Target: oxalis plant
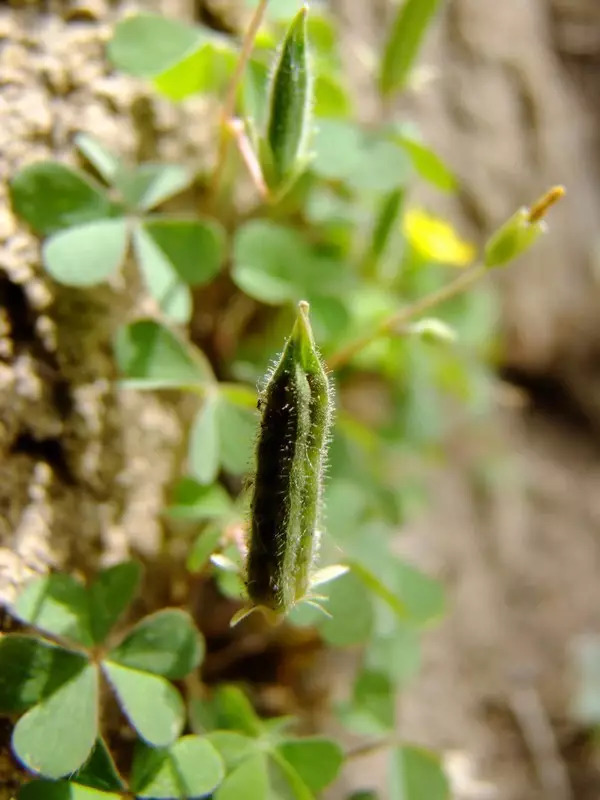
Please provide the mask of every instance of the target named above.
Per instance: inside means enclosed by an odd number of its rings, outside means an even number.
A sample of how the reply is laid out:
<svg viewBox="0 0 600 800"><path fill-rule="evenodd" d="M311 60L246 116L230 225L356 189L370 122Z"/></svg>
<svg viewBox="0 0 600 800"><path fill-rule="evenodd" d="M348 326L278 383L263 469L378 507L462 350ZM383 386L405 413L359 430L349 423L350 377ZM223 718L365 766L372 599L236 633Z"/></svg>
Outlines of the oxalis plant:
<svg viewBox="0 0 600 800"><path fill-rule="evenodd" d="M222 97L214 168L205 174L177 164L131 164L83 130L74 141L88 172L54 162L32 163L11 181L12 209L42 237L42 265L57 282L84 290L113 279L131 250L156 311L153 317L132 320L115 333L115 357L125 390L176 390L192 394L199 404L189 435L187 472L174 488L164 516L172 536L192 536L186 568L200 580L215 580L239 637L275 623L314 629L326 646L361 646L361 663L346 700L330 710L361 742L349 752L328 737L295 735L293 718L260 719L241 687L220 683L213 690L191 691L204 657L204 638L185 609L163 609L129 626L122 621L143 580L139 564L130 561L101 571L85 584L68 575L55 574L31 581L10 608L20 631L0 637L0 712L13 718L12 753L31 775L18 792L26 800L103 800L117 798L314 799L335 780L347 759L383 746L390 751L387 799L442 800L450 795L439 757L397 738L395 696L419 668L419 636L444 613L441 586L396 555L391 545L398 530L426 504L426 471L450 423L443 409L457 407L474 418L487 411L492 377L485 365L494 349L495 306L484 277L528 250L543 231L547 209L564 194L560 186L515 213L487 242L481 256L444 221L411 204L409 187L416 177L446 192L455 190L457 179L408 122L393 119L391 99L410 84L419 45L439 5L437 0L404 0L397 12L379 61L369 53L382 101L382 122L367 129L357 123L339 60L335 26L322 5L302 6L293 0L258 0L242 41L148 13L126 18L117 25L107 51L113 66L148 82L174 103L197 93ZM187 322L215 296L222 300L209 335L192 341ZM237 192L255 197L250 210L238 211ZM118 733L115 710L120 708L130 734ZM366 775L364 789L352 798L375 798ZM189 214L179 211L193 192ZM261 381L274 352L284 347Z"/></svg>

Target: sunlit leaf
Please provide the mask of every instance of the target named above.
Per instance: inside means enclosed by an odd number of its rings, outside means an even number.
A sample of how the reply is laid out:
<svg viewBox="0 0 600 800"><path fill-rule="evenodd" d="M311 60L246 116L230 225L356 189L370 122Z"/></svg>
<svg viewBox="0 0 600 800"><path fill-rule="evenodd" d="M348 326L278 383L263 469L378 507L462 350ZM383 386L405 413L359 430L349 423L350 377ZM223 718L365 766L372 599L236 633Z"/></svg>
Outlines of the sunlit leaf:
<svg viewBox="0 0 600 800"><path fill-rule="evenodd" d="M151 319L137 321L120 329L115 344L115 353L118 366L131 385L147 389L202 386L213 379L209 363L201 351L194 348L166 327Z"/></svg>
<svg viewBox="0 0 600 800"><path fill-rule="evenodd" d="M109 657L111 661L135 669L162 675L172 679L183 678L200 664L204 651L204 641L189 615L181 609L164 609L142 619L125 637L121 643L111 650Z"/></svg>
<svg viewBox="0 0 600 800"><path fill-rule="evenodd" d="M423 39L430 23L440 4L440 0L404 0L397 13L385 48L381 64L380 77L380 83L381 91L385 94L400 90L405 86L416 58Z"/></svg>
<svg viewBox="0 0 600 800"><path fill-rule="evenodd" d="M118 270L124 262L128 244L128 227L126 219L104 219L90 222L56 232L44 243L42 253L45 268L50 275L61 283L72 286L83 287L91 287L106 280Z"/></svg>
<svg viewBox="0 0 600 800"><path fill-rule="evenodd" d="M148 798L152 800L178 800L183 797L190 800L207 796L220 784L224 776L224 765L220 756L209 740L190 734L181 738L165 750L158 750L142 746L138 748L133 764L131 784L137 798Z"/></svg>
<svg viewBox="0 0 600 800"><path fill-rule="evenodd" d="M52 694L21 717L14 728L12 741L14 752L29 770L53 778L58 778L74 772L87 760L97 738L98 716L98 677L96 667L82 660L80 671Z"/></svg>
<svg viewBox="0 0 600 800"><path fill-rule="evenodd" d="M185 710L182 699L174 687L163 677L134 669L106 660L103 664L103 668L116 693L123 711L142 739L155 747L163 747L172 743L179 735L183 727L185 718Z"/></svg>
<svg viewBox="0 0 600 800"><path fill-rule="evenodd" d="M84 224L114 216L117 209L100 187L84 174L57 162L45 161L32 164L17 173L10 185L11 199L14 211L37 232L46 235L62 229Z"/></svg>
<svg viewBox="0 0 600 800"><path fill-rule="evenodd" d="M390 800L438 800L448 800L450 796L450 789L438 758L430 752L420 748L409 746L397 747L391 752L390 775Z"/></svg>

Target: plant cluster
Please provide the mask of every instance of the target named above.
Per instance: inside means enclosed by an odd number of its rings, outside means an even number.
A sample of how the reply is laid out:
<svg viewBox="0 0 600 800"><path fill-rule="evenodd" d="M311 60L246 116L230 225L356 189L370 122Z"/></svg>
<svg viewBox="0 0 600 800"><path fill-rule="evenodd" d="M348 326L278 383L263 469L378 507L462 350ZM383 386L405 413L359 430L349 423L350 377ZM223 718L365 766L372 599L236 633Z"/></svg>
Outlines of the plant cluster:
<svg viewBox="0 0 600 800"><path fill-rule="evenodd" d="M189 435L186 475L175 486L166 512L173 525L198 532L186 562L190 572L214 577L222 594L242 604L248 570L255 578L247 585L253 600L287 613L287 624L316 627L326 645L362 645L362 662L349 696L335 711L346 728L390 748L389 799L443 800L449 793L437 756L395 739L395 696L418 669L420 632L442 617L444 602L441 585L393 553L395 532L426 502L425 467L439 452L451 404L477 415L487 408L495 310L489 290L464 291L494 267L506 263L531 246L543 228L543 215L563 191L555 188L531 208L520 209L490 240L482 256L447 223L410 203L410 184L419 177L444 192L454 191L458 180L409 123L389 117L369 128L359 125L341 66L335 25L322 4L299 8L297 0L254 0L250 26L243 41L147 13L124 19L116 27L107 55L116 68L150 82L161 95L177 102L197 93L224 95L216 165L210 174L197 174L180 164L130 164L83 131L74 142L89 171L54 162L33 163L14 176L10 189L14 211L42 238L42 265L57 282L85 290L111 279L132 253L147 292L155 300L156 316L133 320L115 333L114 355L125 386L133 390L177 390L197 396L198 408ZM180 609L159 610L124 632L112 630L138 589L140 567L128 562L103 571L86 587L70 576L52 575L29 584L12 609L16 618L42 634L17 633L0 637L0 712L17 716L12 743L14 754L37 778L20 789L20 799L108 800L116 797L310 800L335 779L346 757L338 744L323 737L294 737L289 719L260 720L239 688L221 684L209 698L183 697L171 681L180 681L200 666L205 645L190 616ZM248 561L234 534L246 525L246 502L230 490L249 470L258 421L255 386L305 301L309 301L315 338L336 383L338 401L325 496L327 515L320 556L327 580L326 615L310 605L294 605L309 584L299 543L313 536L316 517L297 512L319 501L320 487L297 465L288 482L285 523L265 586L256 589L266 564ZM385 107L409 83L420 44L440 0L405 0L398 10L376 71ZM322 456L329 422L318 414L329 402L326 387L303 389L320 376L320 362L304 352L305 338L284 370L296 370L289 395L298 405L283 420L313 460ZM225 288L222 345L206 353L190 340L187 326L211 286L220 281ZM110 756L105 723L108 687L136 736L125 781ZM185 214L169 210L169 200L192 186L201 188L202 204ZM252 211L236 212L236 191L248 178L256 196ZM293 561L303 591L270 580ZM278 463L266 466L258 445L256 475L276 474ZM276 369L259 402L274 403ZM357 404L351 398L362 394L374 398ZM301 522L292 531L291 508ZM436 306L440 318L423 317ZM285 435L277 452L287 454Z"/></svg>

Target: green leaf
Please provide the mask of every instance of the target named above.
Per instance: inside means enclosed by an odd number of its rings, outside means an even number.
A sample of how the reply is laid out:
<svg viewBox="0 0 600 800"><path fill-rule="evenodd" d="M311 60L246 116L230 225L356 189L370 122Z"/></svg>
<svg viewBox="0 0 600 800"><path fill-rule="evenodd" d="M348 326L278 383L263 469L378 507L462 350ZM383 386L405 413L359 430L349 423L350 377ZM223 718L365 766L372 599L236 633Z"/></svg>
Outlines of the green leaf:
<svg viewBox="0 0 600 800"><path fill-rule="evenodd" d="M233 508L233 502L230 496L223 486L217 483L209 486L200 483L192 478L185 477L176 485L171 503L167 509L168 516L175 518L195 520L218 519L229 515Z"/></svg>
<svg viewBox="0 0 600 800"><path fill-rule="evenodd" d="M46 235L62 229L114 216L117 209L100 188L85 175L60 163L47 161L33 164L20 171L10 184L11 201L15 213L23 219L39 234Z"/></svg>
<svg viewBox="0 0 600 800"><path fill-rule="evenodd" d="M169 745L179 736L185 722L185 710L182 699L174 687L163 677L133 669L105 660L103 664L103 668L115 691L122 709L132 725L143 740L156 747L163 747Z"/></svg>
<svg viewBox="0 0 600 800"><path fill-rule="evenodd" d="M223 533L222 527L218 525L210 525L199 535L194 543L186 561L186 566L189 571L193 573L200 572L208 563L211 556L218 549Z"/></svg>
<svg viewBox="0 0 600 800"><path fill-rule="evenodd" d="M0 713L8 714L23 711L55 692L64 684L73 679L83 668L85 661L79 656L36 637L16 635L5 635L0 640Z"/></svg>
<svg viewBox="0 0 600 800"><path fill-rule="evenodd" d="M124 790L126 787L102 738L98 738L90 756L83 766L70 778L72 782L96 789L111 792Z"/></svg>
<svg viewBox="0 0 600 800"><path fill-rule="evenodd" d="M141 746L136 753L132 770L131 786L138 798L150 798L154 800L178 800L184 796L187 800L203 797L213 792L224 778L224 766L221 757L209 741L198 736L190 735L181 738L166 750L157 750Z"/></svg>
<svg viewBox="0 0 600 800"><path fill-rule="evenodd" d="M297 291L293 282L302 268L305 243L296 231L262 220L256 220L241 226L236 233L234 245L232 277L237 286L250 296L267 303L277 304L297 299Z"/></svg>
<svg viewBox="0 0 600 800"><path fill-rule="evenodd" d="M410 163L406 153L397 145L379 133L362 131L355 123L336 119L321 119L315 137L315 157L311 168L320 176L329 180L342 180L353 190L382 193L392 192L402 186L408 180Z"/></svg>
<svg viewBox="0 0 600 800"><path fill-rule="evenodd" d="M323 620L319 625L320 633L327 642L335 646L347 646L365 642L371 635L373 628L373 612L371 596L364 584L354 573L350 572L343 575L337 580L329 585L327 590L328 600L324 607L333 618Z"/></svg>
<svg viewBox="0 0 600 800"><path fill-rule="evenodd" d="M74 139L76 147L85 158L94 168L99 175L108 183L112 183L120 167L120 161L118 157L101 143L91 136L84 133L78 133Z"/></svg>
<svg viewBox="0 0 600 800"><path fill-rule="evenodd" d="M62 686L49 697L29 711L19 720L14 728L12 742L15 753L27 768L48 777L58 778L74 772L86 761L96 741L98 722L98 677L96 667L81 660L81 668L77 675Z"/></svg>
<svg viewBox="0 0 600 800"><path fill-rule="evenodd" d="M237 286L247 294L265 303L278 304L290 301L296 302L302 299L318 301L321 296L337 296L349 282L347 267L341 262L315 253L295 229L277 224L267 220L253 220L238 228L234 242L232 277Z"/></svg>
<svg viewBox="0 0 600 800"><path fill-rule="evenodd" d="M237 60L236 50L225 39L213 33L210 38L201 38L196 46L172 66L155 77L153 83L158 92L173 101L180 101L191 95L199 93L220 93L225 87L234 71Z"/></svg>
<svg viewBox="0 0 600 800"><path fill-rule="evenodd" d="M236 732L220 730L209 733L206 737L220 754L224 762L227 772L229 772L256 752L259 746L256 740L247 736Z"/></svg>
<svg viewBox="0 0 600 800"><path fill-rule="evenodd" d="M231 402L221 394L218 405L218 414L219 444L221 463L226 470L235 474L243 474L249 471L251 464L252 449L255 440L258 421L256 410Z"/></svg>
<svg viewBox="0 0 600 800"><path fill-rule="evenodd" d="M113 64L121 70L137 77L149 77L157 75L166 70L182 58L191 50L197 47L201 39L201 32L185 23L154 14L138 14L123 20L116 25L114 35L108 46L108 55Z"/></svg>
<svg viewBox="0 0 600 800"><path fill-rule="evenodd" d="M338 117L343 118L349 117L352 113L352 104L347 91L341 80L327 71L324 71L316 76L314 87L314 113L316 117L327 118L334 118Z"/></svg>
<svg viewBox="0 0 600 800"><path fill-rule="evenodd" d="M447 800L450 796L450 789L438 758L430 752L420 748L409 746L405 746L394 749L391 754L390 775L390 800L437 800Z"/></svg>
<svg viewBox="0 0 600 800"><path fill-rule="evenodd" d="M161 675L171 679L183 678L200 664L204 653L204 643L191 618L186 612L178 609L165 609L146 617L131 630L121 643L110 652L109 657L111 661L128 667Z"/></svg>
<svg viewBox="0 0 600 800"><path fill-rule="evenodd" d="M73 578L67 575L56 574L37 579L28 584L18 597L14 606L14 613L21 620L49 634L69 639L85 646L91 646L94 642L91 630L87 590Z"/></svg>
<svg viewBox="0 0 600 800"><path fill-rule="evenodd" d="M141 567L139 563L132 561L121 563L100 572L88 588L91 617L90 621L95 643L102 643L112 628L132 601L138 589L141 578Z"/></svg>
<svg viewBox="0 0 600 800"><path fill-rule="evenodd" d="M135 168L123 167L114 175L114 182L127 205L137 210L148 211L184 190L192 183L193 175L184 166L176 164L160 164L146 163Z"/></svg>
<svg viewBox="0 0 600 800"><path fill-rule="evenodd" d="M183 324L189 322L192 314L192 296L187 284L183 282L169 261L155 243L151 236L145 230L141 224L134 229L133 242L137 261L146 287L164 314L172 321Z"/></svg>
<svg viewBox="0 0 600 800"><path fill-rule="evenodd" d="M119 800L123 796L119 793L106 792L67 781L52 782L43 780L37 780L26 784L19 789L18 800Z"/></svg>
<svg viewBox="0 0 600 800"><path fill-rule="evenodd" d="M457 187L457 181L455 176L436 153L417 139L404 132L400 132L394 138L406 151L410 157L414 168L420 176L441 190L447 192L453 192Z"/></svg>
<svg viewBox="0 0 600 800"><path fill-rule="evenodd" d="M394 729L396 717L395 707L396 701L396 693L394 684L386 674L365 668L359 675L355 683L352 710L352 714L366 724L365 733L381 734Z"/></svg>
<svg viewBox="0 0 600 800"><path fill-rule="evenodd" d="M421 652L419 632L408 625L398 623L391 632L377 636L370 641L366 653L365 664L371 670L386 674L395 685L403 686L416 675L421 665Z"/></svg>
<svg viewBox="0 0 600 800"><path fill-rule="evenodd" d="M44 244L42 251L45 270L57 281L66 285L80 287L91 287L106 280L121 267L125 259L128 243L128 225L125 219L105 219L87 223L54 233Z"/></svg>
<svg viewBox="0 0 600 800"><path fill-rule="evenodd" d="M439 0L405 0L398 11L386 44L381 64L380 79L380 88L382 93L386 95L404 88L426 32L439 5Z"/></svg>
<svg viewBox="0 0 600 800"><path fill-rule="evenodd" d="M413 567L400 561L393 559L392 573L395 592L404 604L408 613L414 622L420 625L428 624L442 617L444 612L444 593L441 584Z"/></svg>
<svg viewBox="0 0 600 800"><path fill-rule="evenodd" d="M170 329L150 319L135 322L120 329L115 344L115 352L118 365L122 373L138 388L147 389L202 386L213 379L212 372L203 353L178 337Z"/></svg>
<svg viewBox="0 0 600 800"><path fill-rule="evenodd" d="M206 721L210 719L210 727L238 731L252 737L261 735L263 731L263 724L245 694L238 688L234 686L221 684L217 689L211 699L201 704L202 713Z"/></svg>
<svg viewBox="0 0 600 800"><path fill-rule="evenodd" d="M292 766L300 776L308 788L314 793L318 793L335 780L344 761L344 755L340 746L334 741L320 737L308 737L310 738L289 740L284 742L277 747L278 751Z"/></svg>
<svg viewBox="0 0 600 800"><path fill-rule="evenodd" d="M189 285L196 286L206 284L218 274L224 257L224 232L220 224L213 220L155 219L144 222L141 230L151 241L158 253L180 280Z"/></svg>
<svg viewBox="0 0 600 800"><path fill-rule="evenodd" d="M208 394L205 399L203 404L195 419L190 433L189 442L188 458L190 471L201 485L207 485L213 483L217 476L220 458L219 425L219 397L215 394Z"/></svg>
<svg viewBox="0 0 600 800"><path fill-rule="evenodd" d="M315 800L312 794L292 765L280 755L277 750L272 750L268 762L268 772L272 795L279 800Z"/></svg>
<svg viewBox="0 0 600 800"><path fill-rule="evenodd" d="M246 759L229 773L215 794L215 800L238 800L242 797L246 800L265 800L269 795L269 782L265 755L260 752L253 756Z"/></svg>

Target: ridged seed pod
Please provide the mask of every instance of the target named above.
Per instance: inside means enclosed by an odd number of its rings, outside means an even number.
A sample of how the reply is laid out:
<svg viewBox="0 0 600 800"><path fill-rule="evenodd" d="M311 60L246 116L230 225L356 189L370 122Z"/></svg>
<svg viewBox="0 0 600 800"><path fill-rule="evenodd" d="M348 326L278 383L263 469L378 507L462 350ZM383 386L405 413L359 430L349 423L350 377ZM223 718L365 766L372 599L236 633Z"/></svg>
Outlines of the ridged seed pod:
<svg viewBox="0 0 600 800"><path fill-rule="evenodd" d="M281 356L266 385L261 398L262 417L256 451L256 470L251 504L250 537L246 571L246 582L248 594L253 604L278 615L284 614L307 595L317 545L323 474L331 416L331 391L328 379L315 345L308 316L308 303L300 302L295 324Z"/></svg>

